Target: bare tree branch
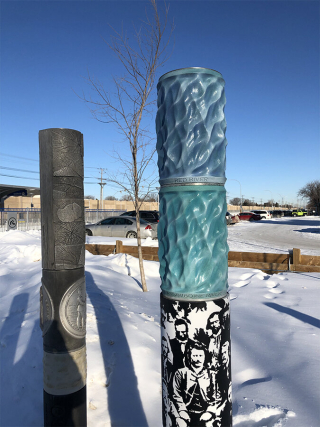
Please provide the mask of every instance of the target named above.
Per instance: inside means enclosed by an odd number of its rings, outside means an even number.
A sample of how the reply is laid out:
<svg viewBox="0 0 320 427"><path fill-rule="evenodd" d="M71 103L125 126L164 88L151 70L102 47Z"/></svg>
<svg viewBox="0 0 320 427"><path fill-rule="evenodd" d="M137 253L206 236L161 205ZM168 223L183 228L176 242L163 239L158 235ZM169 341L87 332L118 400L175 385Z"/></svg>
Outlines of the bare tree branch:
<svg viewBox="0 0 320 427"><path fill-rule="evenodd" d="M128 157L122 150L117 150L112 156L121 166L117 174L109 177L108 181L116 184L129 195L133 202L136 210L139 263L143 290L147 290L143 266L141 243L140 222L139 210L141 204L153 189L156 180L146 176L146 172L153 161L153 157L155 153L155 144L146 125L146 116L153 113L152 107L156 102L155 85L156 72L164 63L167 59L164 54L170 42L173 29L167 31L168 19L168 8L164 2L164 13L159 13L156 0L149 0L150 15L146 9L145 19L141 22L139 27L134 26L133 32L134 38L129 38L122 27L120 32L111 27L113 32L110 44L105 41L123 67L124 74L113 78L114 93L104 89L103 84L88 73L87 81L95 97L82 95L81 99L87 103L94 118L103 123L112 123L123 136L129 147Z"/></svg>

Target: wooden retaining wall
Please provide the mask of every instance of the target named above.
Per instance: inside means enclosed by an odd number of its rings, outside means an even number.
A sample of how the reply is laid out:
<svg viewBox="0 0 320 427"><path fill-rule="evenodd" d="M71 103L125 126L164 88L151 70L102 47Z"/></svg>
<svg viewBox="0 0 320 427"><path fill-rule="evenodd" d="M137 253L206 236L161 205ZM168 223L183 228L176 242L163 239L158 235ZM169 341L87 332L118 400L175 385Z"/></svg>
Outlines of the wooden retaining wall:
<svg viewBox="0 0 320 427"><path fill-rule="evenodd" d="M251 268L255 268L270 273L274 273L286 271L309 272L320 272L320 256L301 255L300 249L295 248L287 254L260 253L248 252L238 252L230 251L228 257L228 267ZM86 250L95 255L108 255L112 254L125 253L138 258L138 246L127 246L123 245L122 241L116 241L116 245L90 244L86 244ZM158 261L158 247L142 247L143 259L154 261Z"/></svg>

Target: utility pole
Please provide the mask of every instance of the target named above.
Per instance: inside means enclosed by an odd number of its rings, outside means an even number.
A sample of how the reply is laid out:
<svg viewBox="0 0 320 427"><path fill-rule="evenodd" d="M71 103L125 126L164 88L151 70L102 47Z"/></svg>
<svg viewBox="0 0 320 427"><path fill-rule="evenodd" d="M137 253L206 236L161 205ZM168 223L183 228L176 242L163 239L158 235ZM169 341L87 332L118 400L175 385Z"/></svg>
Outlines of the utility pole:
<svg viewBox="0 0 320 427"><path fill-rule="evenodd" d="M101 188L100 189L100 209L103 209L103 188L105 184L106 186L106 183L102 181L104 180L103 175L103 174L105 171L105 169L104 168L100 168L100 182L99 184Z"/></svg>

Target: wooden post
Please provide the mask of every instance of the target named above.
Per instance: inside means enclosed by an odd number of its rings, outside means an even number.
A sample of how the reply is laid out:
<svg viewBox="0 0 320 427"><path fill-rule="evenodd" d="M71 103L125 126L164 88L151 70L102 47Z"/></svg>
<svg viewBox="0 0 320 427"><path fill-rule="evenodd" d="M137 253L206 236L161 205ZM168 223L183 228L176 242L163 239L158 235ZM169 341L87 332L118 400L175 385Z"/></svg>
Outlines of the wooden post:
<svg viewBox="0 0 320 427"><path fill-rule="evenodd" d="M295 267L296 265L300 265L301 263L301 250L297 248L293 248L293 266Z"/></svg>
<svg viewBox="0 0 320 427"><path fill-rule="evenodd" d="M85 340L86 326L86 292L84 271L85 251L85 232L83 186L83 137L80 132L68 129L47 129L39 132L40 156L41 216L42 237L42 284L40 292L40 321L43 334L43 347L44 351L43 364L44 398L44 426L86 426L86 344Z"/></svg>
<svg viewBox="0 0 320 427"><path fill-rule="evenodd" d="M117 240L116 243L116 254L121 253L122 253L122 250L123 242L119 240Z"/></svg>

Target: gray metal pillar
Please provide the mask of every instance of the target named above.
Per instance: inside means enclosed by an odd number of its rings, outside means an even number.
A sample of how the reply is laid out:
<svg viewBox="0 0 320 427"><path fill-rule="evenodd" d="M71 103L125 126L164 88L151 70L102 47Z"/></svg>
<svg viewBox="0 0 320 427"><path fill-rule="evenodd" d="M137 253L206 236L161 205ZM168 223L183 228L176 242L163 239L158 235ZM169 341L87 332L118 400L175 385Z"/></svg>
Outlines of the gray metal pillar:
<svg viewBox="0 0 320 427"><path fill-rule="evenodd" d="M40 294L40 320L43 336L44 426L86 426L86 344L85 340L86 328L86 292L84 271L85 255L85 234L83 184L83 136L80 132L69 129L48 129L39 131L40 157L41 216L42 242L42 284Z"/></svg>
<svg viewBox="0 0 320 427"><path fill-rule="evenodd" d="M220 73L205 68L188 68L170 72L160 77L158 85L158 111L156 120L158 161L160 180L160 217L158 228L160 272L162 293L161 299L163 421L165 427L175 426L184 427L198 426L215 427L228 427L232 426L229 298L227 290L228 256L226 217L225 166L225 154L226 148L224 108L225 104L224 81Z"/></svg>

